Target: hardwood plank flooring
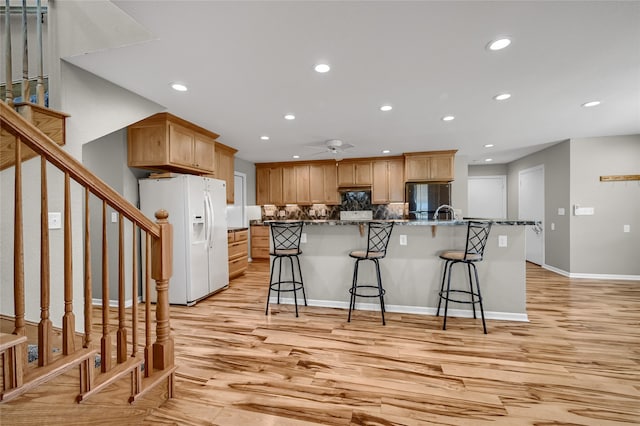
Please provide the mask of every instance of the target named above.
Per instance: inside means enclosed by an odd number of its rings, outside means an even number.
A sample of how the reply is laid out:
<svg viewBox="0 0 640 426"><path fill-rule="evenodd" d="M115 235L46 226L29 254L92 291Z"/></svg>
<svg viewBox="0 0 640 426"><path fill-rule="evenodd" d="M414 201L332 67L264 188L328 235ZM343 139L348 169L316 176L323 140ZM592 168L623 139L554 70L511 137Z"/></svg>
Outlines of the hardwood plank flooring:
<svg viewBox="0 0 640 426"><path fill-rule="evenodd" d="M156 408L151 401L127 405L108 405L109 394L82 407L76 424L67 417L65 424L232 425L486 425L640 425L640 281L571 280L528 263L527 268L527 292L529 323L487 320L489 334L483 335L480 319L449 318L447 331L441 331L441 317L386 313L387 326L380 325L379 312L356 311L351 323L346 323L346 310L301 306L299 319L290 305L271 304L269 316L264 315L268 276L268 262L253 262L245 275L234 280L228 289L191 307L172 307L171 325L178 365L175 397ZM70 412L57 396L41 394L47 405L30 396L27 403L17 401L0 405L0 424L50 424ZM33 416L44 410L46 417Z"/></svg>

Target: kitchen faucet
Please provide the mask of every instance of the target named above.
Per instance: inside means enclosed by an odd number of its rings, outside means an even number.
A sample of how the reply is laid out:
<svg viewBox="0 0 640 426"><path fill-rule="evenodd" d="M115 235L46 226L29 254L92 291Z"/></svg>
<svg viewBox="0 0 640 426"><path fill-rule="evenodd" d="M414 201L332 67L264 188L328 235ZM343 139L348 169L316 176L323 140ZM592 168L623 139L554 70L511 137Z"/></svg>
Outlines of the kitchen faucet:
<svg viewBox="0 0 640 426"><path fill-rule="evenodd" d="M444 205L439 206L436 210L433 216L433 220L437 220L438 219L438 215L441 209L445 208L450 210L452 214L452 218L455 219L455 212L452 206L444 204Z"/></svg>

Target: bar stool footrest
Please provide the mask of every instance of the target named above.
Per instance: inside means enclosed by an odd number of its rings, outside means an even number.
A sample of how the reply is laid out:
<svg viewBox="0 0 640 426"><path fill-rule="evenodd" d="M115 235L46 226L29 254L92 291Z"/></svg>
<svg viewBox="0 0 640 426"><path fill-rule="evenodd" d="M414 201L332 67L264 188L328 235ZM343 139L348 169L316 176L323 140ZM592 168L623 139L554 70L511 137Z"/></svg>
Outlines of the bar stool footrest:
<svg viewBox="0 0 640 426"><path fill-rule="evenodd" d="M451 302L459 303L472 304L478 304L482 302L482 298L478 293L465 290L457 290L451 289L448 293L461 293L471 295L473 300L460 300L449 297L446 296L446 291L439 292L439 295L442 300L447 300Z"/></svg>
<svg viewBox="0 0 640 426"><path fill-rule="evenodd" d="M353 287L349 288L349 293L359 297L379 297L385 295L386 291L387 290L383 289L380 290L378 286L376 285L358 285ZM362 289L360 288L368 288L375 289L377 292L374 294L366 294L358 293L358 289Z"/></svg>

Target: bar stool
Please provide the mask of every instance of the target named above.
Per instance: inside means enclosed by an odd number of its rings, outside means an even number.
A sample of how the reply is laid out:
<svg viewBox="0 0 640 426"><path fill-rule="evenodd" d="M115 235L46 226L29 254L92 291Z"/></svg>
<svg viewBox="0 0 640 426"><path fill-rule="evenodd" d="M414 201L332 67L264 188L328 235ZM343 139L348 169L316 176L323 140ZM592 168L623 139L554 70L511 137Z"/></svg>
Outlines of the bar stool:
<svg viewBox="0 0 640 426"><path fill-rule="evenodd" d="M271 291L277 291L277 303L280 304L280 292L293 292L295 305L296 317L298 317L297 290L302 290L305 306L307 306L306 298L298 255L303 254L299 247L303 224L302 220L294 222L271 222L270 227L272 242L270 254L273 258L271 268L270 281L265 314L268 315L270 297ZM289 259L291 270L291 278L283 280L282 275L282 259ZM278 260L278 281L273 281L276 264ZM295 276L294 262L294 258L297 264L298 280ZM287 288L281 288L283 284Z"/></svg>
<svg viewBox="0 0 640 426"><path fill-rule="evenodd" d="M451 250L442 252L439 257L445 261L441 288L439 294L440 298L436 316L439 316L442 299L445 300L443 330L446 330L446 325L448 305L449 301L460 303L464 303L471 304L473 308L473 317L476 318L475 304L478 304L481 312L484 334L487 334L480 287L478 277L477 269L475 263L482 261L485 247L491 227L491 222L481 221L468 221L466 244L464 251L456 250ZM463 263L467 265L469 278L469 290L457 289L451 289L451 267L457 263ZM450 293L463 293L471 296L471 300L461 300L453 298ZM475 278L476 291L474 291L471 271L471 267L473 267ZM446 279L447 285L446 292L444 288Z"/></svg>
<svg viewBox="0 0 640 426"><path fill-rule="evenodd" d="M355 308L356 297L379 297L380 301L382 320L383 325L385 325L384 311L385 313L384 298L385 291L382 285L379 262L379 260L385 257L388 244L393 227L394 222L368 222L368 241L366 250L355 250L350 252L349 256L356 259L351 288L349 289L350 297L350 302L348 320L350 322L352 312ZM358 270L360 261L371 260L375 265L377 280L377 285L365 284L358 284Z"/></svg>

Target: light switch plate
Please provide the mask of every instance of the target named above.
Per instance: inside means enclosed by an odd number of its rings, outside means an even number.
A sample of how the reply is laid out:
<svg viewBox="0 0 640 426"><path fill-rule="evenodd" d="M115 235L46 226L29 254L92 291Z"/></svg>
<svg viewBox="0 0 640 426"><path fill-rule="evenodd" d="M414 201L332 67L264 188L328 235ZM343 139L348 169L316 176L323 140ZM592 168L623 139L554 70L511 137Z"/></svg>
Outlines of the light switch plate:
<svg viewBox="0 0 640 426"><path fill-rule="evenodd" d="M508 243L508 240L507 235L499 235L498 238L498 246L501 247L507 247Z"/></svg>
<svg viewBox="0 0 640 426"><path fill-rule="evenodd" d="M307 234L305 233L301 233L301 235L300 242L303 243L307 243Z"/></svg>
<svg viewBox="0 0 640 426"><path fill-rule="evenodd" d="M48 212L48 228L51 229L61 229L61 212Z"/></svg>
<svg viewBox="0 0 640 426"><path fill-rule="evenodd" d="M116 212L112 212L111 215L111 222L113 223L117 223L118 221L118 213Z"/></svg>
<svg viewBox="0 0 640 426"><path fill-rule="evenodd" d="M623 226L623 232L628 233L630 232L630 225L626 224L624 225Z"/></svg>
<svg viewBox="0 0 640 426"><path fill-rule="evenodd" d="M551 223L551 230L554 231L555 229L555 223Z"/></svg>
<svg viewBox="0 0 640 426"><path fill-rule="evenodd" d="M558 215L563 216L561 215L565 215L565 209L563 208L558 208Z"/></svg>
<svg viewBox="0 0 640 426"><path fill-rule="evenodd" d="M402 234L399 238L399 242L401 246L406 246L407 244L407 235Z"/></svg>

